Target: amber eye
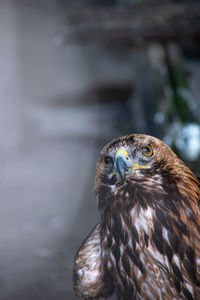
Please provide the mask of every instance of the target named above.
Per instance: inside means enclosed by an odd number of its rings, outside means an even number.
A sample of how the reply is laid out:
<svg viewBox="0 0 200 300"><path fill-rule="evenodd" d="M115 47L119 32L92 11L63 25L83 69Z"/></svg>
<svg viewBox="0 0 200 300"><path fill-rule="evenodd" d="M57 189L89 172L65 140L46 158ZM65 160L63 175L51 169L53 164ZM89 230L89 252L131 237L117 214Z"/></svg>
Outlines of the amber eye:
<svg viewBox="0 0 200 300"><path fill-rule="evenodd" d="M112 166L112 158L107 156L105 157L103 157L103 164L105 168L108 168Z"/></svg>
<svg viewBox="0 0 200 300"><path fill-rule="evenodd" d="M153 152L152 147L149 145L145 145L147 146L143 146L141 150L142 154L148 157L151 156L152 156Z"/></svg>

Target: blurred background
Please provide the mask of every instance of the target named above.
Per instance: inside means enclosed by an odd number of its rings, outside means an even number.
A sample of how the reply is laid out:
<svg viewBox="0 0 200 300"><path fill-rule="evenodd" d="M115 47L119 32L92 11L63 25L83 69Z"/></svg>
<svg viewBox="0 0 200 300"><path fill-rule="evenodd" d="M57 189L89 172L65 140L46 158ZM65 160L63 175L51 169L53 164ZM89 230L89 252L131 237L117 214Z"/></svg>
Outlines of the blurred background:
<svg viewBox="0 0 200 300"><path fill-rule="evenodd" d="M75 299L72 288L72 269L74 256L82 241L99 219L93 188L96 161L101 148L114 137L131 133L146 133L162 139L192 168L196 175L200 174L200 7L199 1L103 0L0 0L0 196L0 300L52 300Z"/></svg>

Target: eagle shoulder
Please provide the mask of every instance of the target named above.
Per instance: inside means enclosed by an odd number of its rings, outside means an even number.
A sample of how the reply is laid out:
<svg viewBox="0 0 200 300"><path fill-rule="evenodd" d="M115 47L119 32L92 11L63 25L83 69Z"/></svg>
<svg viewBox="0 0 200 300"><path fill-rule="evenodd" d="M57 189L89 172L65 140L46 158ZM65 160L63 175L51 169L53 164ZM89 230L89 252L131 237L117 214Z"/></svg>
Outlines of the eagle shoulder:
<svg viewBox="0 0 200 300"><path fill-rule="evenodd" d="M97 299L101 297L105 298L112 295L113 289L113 285L107 277L104 271L101 256L100 231L101 225L98 223L93 229L86 239L84 241L77 253L75 257L74 263L73 274L73 283L74 291L77 297L84 299Z"/></svg>

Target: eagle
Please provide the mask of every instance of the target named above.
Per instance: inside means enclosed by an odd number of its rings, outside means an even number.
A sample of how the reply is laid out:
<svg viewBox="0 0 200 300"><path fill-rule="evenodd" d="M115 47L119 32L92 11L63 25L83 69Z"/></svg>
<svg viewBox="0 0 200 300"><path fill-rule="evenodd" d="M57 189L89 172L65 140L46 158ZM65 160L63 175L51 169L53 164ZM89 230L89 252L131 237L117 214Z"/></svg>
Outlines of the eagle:
<svg viewBox="0 0 200 300"><path fill-rule="evenodd" d="M200 299L200 182L191 171L164 142L154 137L141 134L132 134L115 139L105 146L99 156L97 164L94 188L100 214L100 220L81 245L75 257L73 271L73 285L76 296L82 299L90 299L109 298L115 292L118 299L133 299L140 300L145 299L184 300Z"/></svg>

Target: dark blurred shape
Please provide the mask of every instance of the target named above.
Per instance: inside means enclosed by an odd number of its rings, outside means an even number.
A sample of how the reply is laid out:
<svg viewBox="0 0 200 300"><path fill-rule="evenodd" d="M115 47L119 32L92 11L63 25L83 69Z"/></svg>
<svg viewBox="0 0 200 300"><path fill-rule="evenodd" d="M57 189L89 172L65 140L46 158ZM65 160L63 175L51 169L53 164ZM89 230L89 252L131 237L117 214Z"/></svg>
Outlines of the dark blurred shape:
<svg viewBox="0 0 200 300"><path fill-rule="evenodd" d="M88 42L105 43L109 44L118 42L136 46L140 46L150 42L169 42L169 40L177 42L188 37L191 38L200 38L200 4L196 2L191 5L190 3L175 4L168 2L170 3L158 4L146 4L126 9L116 10L118 9L87 9L80 11L69 12L66 17L68 24L71 26L72 30L71 34L68 34L66 38L66 42Z"/></svg>
<svg viewBox="0 0 200 300"><path fill-rule="evenodd" d="M102 104L117 103L126 102L132 94L134 89L133 83L129 82L118 82L120 83L112 84L103 84L96 86L94 86L85 91L80 94L75 94L66 96L62 98L61 97L57 99L52 99L51 103L56 105L57 106L67 106L71 105L74 106L79 105L77 106L92 104L90 105L98 104Z"/></svg>
<svg viewBox="0 0 200 300"><path fill-rule="evenodd" d="M74 8L80 9L81 7L85 8L86 7L92 7L105 6L103 7L115 6L117 5L119 1L117 0L84 0L80 1L68 0L57 0L57 1L61 6L64 9L68 9L66 10L72 9L76 9Z"/></svg>
<svg viewBox="0 0 200 300"><path fill-rule="evenodd" d="M182 41L180 45L183 53L185 57L190 58L190 59L195 61L200 59L200 37L199 39L189 40L191 39L186 39Z"/></svg>
<svg viewBox="0 0 200 300"><path fill-rule="evenodd" d="M120 102L126 101L131 95L133 92L134 86L133 88L133 83L125 83L123 84L119 84L115 85L113 84L102 86L97 87L95 91L97 97L97 101L100 103Z"/></svg>
<svg viewBox="0 0 200 300"><path fill-rule="evenodd" d="M180 121L183 123L193 122L197 122L197 121L194 114L193 113L189 104L186 100L184 96L179 92L181 87L182 88L188 89L187 79L187 75L184 68L183 63L182 65L180 61L177 61L177 57L173 55L170 55L170 50L167 45L165 48L164 46L165 60L168 73L168 77L172 92L173 96L173 113L179 116Z"/></svg>

